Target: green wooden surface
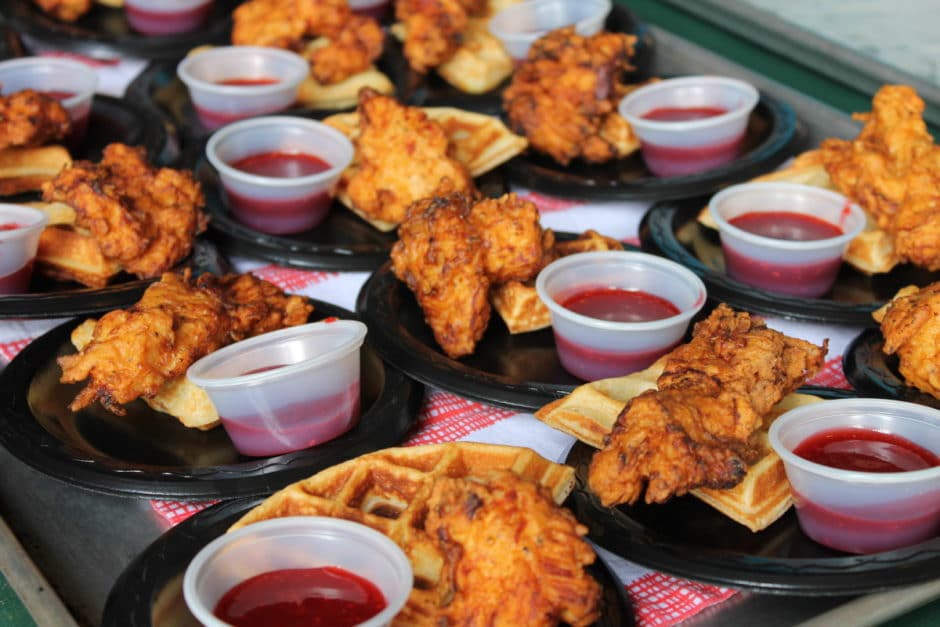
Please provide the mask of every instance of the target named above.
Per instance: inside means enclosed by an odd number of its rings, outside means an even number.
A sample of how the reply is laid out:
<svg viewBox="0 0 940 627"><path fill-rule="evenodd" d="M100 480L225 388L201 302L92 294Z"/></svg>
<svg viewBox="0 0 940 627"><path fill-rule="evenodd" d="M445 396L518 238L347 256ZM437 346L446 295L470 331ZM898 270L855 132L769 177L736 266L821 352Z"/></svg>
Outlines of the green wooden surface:
<svg viewBox="0 0 940 627"><path fill-rule="evenodd" d="M36 627L36 624L16 593L9 584L4 576L0 572L0 625L7 627Z"/></svg>

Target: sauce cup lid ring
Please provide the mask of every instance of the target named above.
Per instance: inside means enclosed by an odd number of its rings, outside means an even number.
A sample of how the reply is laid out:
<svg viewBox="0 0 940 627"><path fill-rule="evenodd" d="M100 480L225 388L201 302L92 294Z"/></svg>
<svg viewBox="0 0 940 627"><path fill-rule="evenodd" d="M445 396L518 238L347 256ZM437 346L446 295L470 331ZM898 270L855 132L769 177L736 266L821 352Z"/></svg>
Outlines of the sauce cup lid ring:
<svg viewBox="0 0 940 627"><path fill-rule="evenodd" d="M359 349L363 342L367 332L367 325L355 320L334 320L329 322L321 321L279 329L237 342L221 348L194 362L187 371L187 377L200 388L223 389L234 387L250 387L274 379L288 376L338 359L355 350ZM311 333L325 332L339 331L348 333L348 339L338 346L308 359L284 365L274 369L242 375L210 376L208 372L242 351L254 349L267 344L293 341Z"/></svg>
<svg viewBox="0 0 940 627"><path fill-rule="evenodd" d="M878 485L908 483L932 480L940 480L940 466L912 471L888 473L878 473L840 469L822 465L799 456L781 442L780 433L790 421L817 413L821 409L816 405L824 405L829 412L819 420L835 415L872 414L891 414L902 408L914 412L919 415L906 416L922 423L928 423L940 430L940 410L935 409L913 403L891 399L853 398L827 400L797 407L786 412L775 419L768 430L768 436L771 447L785 463L790 464L806 472L832 479L861 484L873 484ZM856 428L851 425L830 425L825 429ZM859 427L866 430L871 427Z"/></svg>
<svg viewBox="0 0 940 627"><path fill-rule="evenodd" d="M337 177L351 162L354 155L354 147L348 138L341 132L319 121L291 116L262 116L237 121L223 127L212 134L206 145L206 156L210 163L216 170L232 179L256 185L285 188L307 185ZM282 128L291 125L309 131L322 132L343 147L344 157L336 164L331 164L329 169L305 176L284 178L263 176L249 173L233 167L218 156L217 151L219 144L227 139L233 134L249 129L267 126Z"/></svg>
<svg viewBox="0 0 940 627"><path fill-rule="evenodd" d="M535 9L539 6L558 4L568 4L563 0L528 0L528 1L506 6L489 20L488 26L493 35L508 41L525 41L529 39L537 39L549 32L551 28L524 31L504 30L502 22L507 22L506 27L514 22L513 18L514 14ZM611 0L581 0L580 5L597 5L597 11L567 25L579 28L600 18L606 18L613 6Z"/></svg>
<svg viewBox="0 0 940 627"><path fill-rule="evenodd" d="M536 279L536 290L543 303L555 314L560 315L580 324L598 329L614 331L632 330L639 331L651 331L678 324L691 319L704 305L707 299L707 290L701 279L690 270L679 264L667 259L641 252L625 251L594 251L573 254L555 260L540 271ZM613 262L619 265L631 265L637 267L644 265L651 265L678 275L695 290L696 296L692 306L681 310L678 314L662 319L640 322L627 322L603 320L577 313L563 306L548 294L546 284L547 270L558 271L574 264Z"/></svg>
<svg viewBox="0 0 940 627"><path fill-rule="evenodd" d="M664 79L636 89L623 97L618 105L618 113L633 126L646 127L652 129L680 132L712 127L749 114L760 100L760 94L756 87L745 81L729 77L714 75L698 75ZM628 110L630 104L652 92L663 91L680 87L702 85L703 83L725 85L739 90L745 99L740 106L721 114L699 119L678 121L652 120L641 117L646 111L640 114L634 114Z"/></svg>
<svg viewBox="0 0 940 627"><path fill-rule="evenodd" d="M195 87L205 91L210 91L220 95L238 95L248 92L254 95L264 95L297 87L309 73L309 63L298 54L288 50L258 46L223 46L185 57L177 66L176 72L181 81L191 88ZM248 85L226 85L199 78L192 73L191 68L194 64L222 56L230 56L237 53L243 53L247 55L262 55L279 58L293 64L289 68L289 73L275 83Z"/></svg>
<svg viewBox="0 0 940 627"><path fill-rule="evenodd" d="M21 205L13 203L0 203L0 224L8 219L14 221L19 219L30 220L30 222L14 229L0 230L0 241L5 240L18 238L31 231L44 228L48 224L49 218L45 212L25 205Z"/></svg>
<svg viewBox="0 0 940 627"><path fill-rule="evenodd" d="M17 58L0 61L0 74L6 69L17 70L24 70L28 69L39 74L46 73L52 70L68 70L69 76L80 76L85 78L87 83L84 89L67 98L60 100L63 107L69 108L93 96L98 86L98 76L94 69L77 60L59 57L40 56ZM2 80L0 80L0 88L2 88Z"/></svg>

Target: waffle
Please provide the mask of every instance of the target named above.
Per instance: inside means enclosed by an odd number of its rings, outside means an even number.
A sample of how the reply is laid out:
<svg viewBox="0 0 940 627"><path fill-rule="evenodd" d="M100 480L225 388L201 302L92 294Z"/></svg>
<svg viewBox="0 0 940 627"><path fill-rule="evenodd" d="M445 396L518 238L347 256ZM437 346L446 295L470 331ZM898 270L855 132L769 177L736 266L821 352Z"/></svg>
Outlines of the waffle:
<svg viewBox="0 0 940 627"><path fill-rule="evenodd" d="M488 296L494 309L503 320L510 334L515 334L533 331L549 327L551 323L549 310L540 299L534 286L534 279L526 282L512 281L492 287ZM592 230L588 230L576 239L556 242L550 245L551 251L548 258L557 258L580 252L612 250L622 250L622 244L616 240L602 235ZM549 234L550 240L554 242L554 236Z"/></svg>
<svg viewBox="0 0 940 627"><path fill-rule="evenodd" d="M603 448L605 435L610 432L620 413L631 398L647 390L656 388L656 382L665 365L664 357L646 369L627 376L600 380L579 386L569 395L544 406L535 413L536 417L551 426L575 437L594 448ZM763 456L749 467L744 480L735 487L723 490L702 488L691 490L691 494L718 510L730 518L756 532L769 526L791 506L792 500L782 461L768 445L766 429L758 433ZM822 400L814 396L794 393L789 395L774 407L765 424L765 429L775 417L794 407Z"/></svg>
<svg viewBox="0 0 940 627"><path fill-rule="evenodd" d="M851 241L843 255L844 261L860 271L870 275L888 272L900 262L891 235L878 227L869 217L865 229ZM788 167L752 179L753 182L789 182L837 191L828 174L819 159L817 151L809 151L797 156ZM697 221L708 228L717 229L717 225L711 215L707 205L699 213Z"/></svg>
<svg viewBox="0 0 940 627"><path fill-rule="evenodd" d="M462 44L449 59L436 68L437 73L446 81L464 93L482 94L495 88L511 75L514 67L513 60L498 39L488 31L488 18L471 18L466 29L462 35Z"/></svg>
<svg viewBox="0 0 940 627"><path fill-rule="evenodd" d="M99 288L107 285L113 277L122 270L120 264L105 257L96 241L88 231L69 225L58 224L46 227L40 235L35 262L37 272L60 281L75 281L89 287Z"/></svg>
<svg viewBox="0 0 940 627"><path fill-rule="evenodd" d="M185 426L202 430L208 430L220 424L218 415L207 393L202 389L190 382L184 375L166 382L153 398L141 398L154 410L168 414L180 420ZM80 351L91 342L96 320L86 320L72 331L71 340L76 349Z"/></svg>
<svg viewBox="0 0 940 627"><path fill-rule="evenodd" d="M7 195L40 190L43 182L50 180L56 176L61 169L71 162L71 158L68 152L62 145L50 145L41 147L9 148L0 151L0 194Z"/></svg>
<svg viewBox="0 0 940 627"><path fill-rule="evenodd" d="M281 490L250 511L232 526L229 531L266 519L297 515L331 516L363 523L385 534L401 546L411 561L415 576L414 588L405 607L397 620L403 623L431 622L438 609L450 601L453 591L445 582L446 557L424 530L427 501L436 480L440 478L483 479L492 472L505 470L546 487L556 503L562 503L574 486L574 472L572 468L548 461L529 449L516 447L464 442L387 449L368 454L327 469Z"/></svg>

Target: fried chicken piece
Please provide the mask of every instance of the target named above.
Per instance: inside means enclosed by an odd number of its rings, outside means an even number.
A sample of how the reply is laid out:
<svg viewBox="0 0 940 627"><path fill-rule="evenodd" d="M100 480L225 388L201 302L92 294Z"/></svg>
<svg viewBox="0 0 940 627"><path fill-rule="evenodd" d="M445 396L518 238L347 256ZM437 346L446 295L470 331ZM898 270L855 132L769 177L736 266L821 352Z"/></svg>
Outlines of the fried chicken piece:
<svg viewBox="0 0 940 627"><path fill-rule="evenodd" d="M821 369L827 348L785 336L746 313L735 312L722 303L706 320L695 325L692 341L675 349L668 357L657 387L632 399L621 413L602 450L595 454L589 470L589 485L606 506L635 502L645 490L646 503L661 502L699 487L725 489L738 484L760 452L752 436L764 426L764 417L771 407Z"/></svg>
<svg viewBox="0 0 940 627"><path fill-rule="evenodd" d="M448 356L455 358L472 353L476 344L485 332L490 317L490 306L487 298L490 282L484 268L484 253L480 237L466 219L471 207L471 198L457 193L441 197L427 198L412 205L398 230L399 238L391 250L392 270L414 293L437 342Z"/></svg>
<svg viewBox="0 0 940 627"><path fill-rule="evenodd" d="M573 626L589 625L600 616L601 587L584 571L584 567L594 562L595 556L589 544L582 539L587 531L568 510L558 507L543 488L508 471L493 472L486 483L459 478L438 479L432 490L425 527L430 536L438 539L446 552L455 590L454 599L441 610L447 625L556 625L560 621ZM506 602L506 592L512 592L512 603Z"/></svg>
<svg viewBox="0 0 940 627"><path fill-rule="evenodd" d="M384 42L384 34L378 22L371 18L354 15L349 16L343 29L320 46L308 51L307 57L311 64L311 75L318 82L325 85L337 83L353 75L369 69L373 62L381 55Z"/></svg>
<svg viewBox="0 0 940 627"><path fill-rule="evenodd" d="M45 13L57 19L68 22L73 22L90 10L93 4L93 0L34 0L35 4Z"/></svg>
<svg viewBox="0 0 940 627"><path fill-rule="evenodd" d="M60 102L49 96L31 89L25 89L6 96L0 96L0 150L12 147L29 147L38 146L65 138L71 127L69 114Z"/></svg>
<svg viewBox="0 0 940 627"><path fill-rule="evenodd" d="M551 31L533 44L525 61L516 69L511 83L503 95L503 105L513 130L526 136L534 148L549 155L563 166L580 157L590 162L598 163L625 156L637 148L631 129L624 124L617 111L617 103L628 88L624 82L634 50L636 36L619 33L601 32L588 38L576 34L573 27Z"/></svg>
<svg viewBox="0 0 940 627"><path fill-rule="evenodd" d="M191 251L194 237L206 229L208 218L202 210L204 199L201 188L190 172L165 168L156 168L147 163L144 148L111 143L105 148L101 162L78 161L63 170L54 179L43 184L43 199L50 202L64 202L76 211L76 225L87 229L92 233L105 257L120 263L125 270L143 279L158 276L182 260Z"/></svg>
<svg viewBox="0 0 940 627"><path fill-rule="evenodd" d="M233 45L251 45L296 50L300 48L302 40L308 29L308 12L300 10L303 3L298 0L249 0L235 8L232 14L233 22L231 41Z"/></svg>
<svg viewBox="0 0 940 627"><path fill-rule="evenodd" d="M940 400L940 281L921 288L910 286L903 288L883 307L873 314L880 324L884 339L883 351L889 355L898 355L900 373L908 384Z"/></svg>
<svg viewBox="0 0 940 627"><path fill-rule="evenodd" d="M542 230L540 226L538 209L532 202L521 199L511 192L497 199L484 199L473 205L468 218L481 240L484 252L484 269L491 282L496 284L514 280L524 281L534 276L542 265Z"/></svg>
<svg viewBox="0 0 940 627"><path fill-rule="evenodd" d="M441 126L429 118L420 108L401 105L394 98L382 95L370 89L363 89L359 95L360 134L354 141L356 148L355 168L348 181L347 192L354 207L369 217L397 224L403 220L408 206L416 201L452 191L471 193L474 189L472 179L464 166L448 154L448 138Z"/></svg>
<svg viewBox="0 0 940 627"><path fill-rule="evenodd" d="M222 292L223 304L231 323L229 339L234 342L282 328L306 323L314 307L303 296L286 294L275 285L251 274L227 274L219 279L207 274L198 280L197 284L219 285Z"/></svg>
<svg viewBox="0 0 940 627"><path fill-rule="evenodd" d="M141 397L152 398L168 383L184 375L189 366L203 356L227 344L284 327L305 323L313 307L301 296L284 294L277 286L249 274L217 276L205 274L194 280L187 269L182 274L166 273L146 290L139 302L127 309L108 312L96 322L91 341L77 354L60 357L58 362L63 371L60 381L69 384L91 379L69 406L75 412L97 401L114 414L122 415L126 413L122 405Z"/></svg>
<svg viewBox="0 0 940 627"><path fill-rule="evenodd" d="M397 0L395 7L397 19L404 25L406 33L403 52L412 69L422 74L446 61L455 53L461 42L461 34L467 27L469 23L467 8L460 0Z"/></svg>
<svg viewBox="0 0 940 627"><path fill-rule="evenodd" d="M190 365L203 356L225 344L231 326L218 287L194 284L187 273L183 275L167 273L156 283L147 288L139 302L128 309L109 312L99 319L94 329L92 342L79 353L60 357L57 361L62 369L61 382L74 383L90 379L68 407L77 412L97 400L108 410L121 416L126 413L122 405L143 396L148 397L155 395L164 383L183 374Z"/></svg>

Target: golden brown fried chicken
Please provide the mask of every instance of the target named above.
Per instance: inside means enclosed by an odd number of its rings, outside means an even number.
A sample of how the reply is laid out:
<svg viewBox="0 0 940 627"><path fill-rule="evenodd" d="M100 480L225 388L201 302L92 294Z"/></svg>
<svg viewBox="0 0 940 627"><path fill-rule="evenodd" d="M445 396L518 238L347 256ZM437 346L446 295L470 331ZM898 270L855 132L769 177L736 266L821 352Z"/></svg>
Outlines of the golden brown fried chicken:
<svg viewBox="0 0 940 627"><path fill-rule="evenodd" d="M404 44L404 54L411 68L420 73L424 73L446 61L455 53L461 42L461 35L469 24L467 7L459 0L397 0L395 7L397 19L404 25L406 33Z"/></svg>
<svg viewBox="0 0 940 627"><path fill-rule="evenodd" d="M142 278L159 276L188 255L196 235L205 230L208 218L202 210L204 199L201 188L190 172L165 168L156 168L147 163L144 149L121 144L111 144L105 148L102 161L96 164L86 161L75 162L52 180L43 184L43 199L50 202L62 202L75 209L77 226L87 229L92 233L105 257L120 263L125 270Z"/></svg>
<svg viewBox="0 0 940 627"><path fill-rule="evenodd" d="M508 471L493 472L486 483L459 478L441 478L433 485L425 527L429 535L439 541L447 555L455 592L453 600L441 610L447 625L555 625L561 622L574 626L586 626L600 616L600 587L583 569L596 560L593 550L582 538L588 530L567 510L556 506L545 489Z"/></svg>
<svg viewBox="0 0 940 627"><path fill-rule="evenodd" d="M247 0L233 10L233 23L231 41L233 45L250 45L272 47L286 49L299 49L300 45L308 27L306 15L299 10L298 0Z"/></svg>
<svg viewBox="0 0 940 627"><path fill-rule="evenodd" d="M540 226L538 209L534 204L511 193L496 199L485 199L473 204L468 219L479 236L483 247L485 272L493 284L515 280L524 281L534 276L541 267L542 255L542 230Z"/></svg>
<svg viewBox="0 0 940 627"><path fill-rule="evenodd" d="M628 88L624 81L633 53L636 36L604 32L588 37L578 36L571 27L550 32L533 44L526 59L516 70L510 85L503 93L503 106L515 131L525 135L534 148L549 155L563 166L580 157L590 162L602 162L625 156L638 147L631 128L617 113L617 103Z"/></svg>
<svg viewBox="0 0 940 627"><path fill-rule="evenodd" d="M63 371L61 381L67 384L90 380L68 407L75 412L96 401L115 414L122 415L126 413L122 405L143 396L154 396L165 382L183 374L190 365L203 356L225 344L231 324L224 308L219 287L193 284L188 275L167 274L145 291L140 301L128 309L109 312L99 319L94 329L92 342L77 354L60 357L58 361Z"/></svg>
<svg viewBox="0 0 940 627"><path fill-rule="evenodd" d="M394 98L378 94L372 90L364 89L359 94L360 135L353 140L356 147L355 167L348 180L346 190L354 208L369 217L396 224L403 220L408 206L413 202L451 191L472 193L474 189L472 179L464 166L448 154L448 138L439 124L430 119L420 108L401 105Z"/></svg>
<svg viewBox="0 0 940 627"><path fill-rule="evenodd" d="M874 313L874 317L880 323L884 339L884 353L897 355L900 372L908 384L940 400L940 281L921 288L912 285L902 289L883 307Z"/></svg>
<svg viewBox="0 0 940 627"><path fill-rule="evenodd" d="M44 12L57 19L68 22L73 22L90 10L94 0L34 0L35 4Z"/></svg>
<svg viewBox="0 0 940 627"><path fill-rule="evenodd" d="M69 406L75 412L97 401L114 414L125 415L122 405L141 397L153 398L165 384L183 375L190 365L203 356L229 343L273 330L306 322L313 307L300 296L286 295L273 284L250 275L226 275L221 278L206 273L194 281L187 270L183 274L167 273L146 290L138 303L125 310L115 310L104 315L95 324L92 339L78 354L60 357L58 362L63 372L60 380L66 384L90 380Z"/></svg>
<svg viewBox="0 0 940 627"><path fill-rule="evenodd" d="M323 45L308 51L307 56L311 66L311 75L318 82L325 85L337 83L353 75L369 69L374 61L381 55L384 42L384 34L379 24L373 19L352 14L347 20L344 28Z"/></svg>
<svg viewBox="0 0 940 627"><path fill-rule="evenodd" d="M484 268L484 252L479 235L466 219L471 207L471 198L457 193L441 197L427 198L412 205L398 230L399 240L393 247L391 254L393 271L414 293L437 342L447 355L455 358L472 353L476 344L485 332L490 317L490 306L487 298L490 282Z"/></svg>
<svg viewBox="0 0 940 627"><path fill-rule="evenodd" d="M31 89L25 89L6 96L0 96L0 150L12 147L25 147L38 146L65 138L69 131L71 124L69 115L65 108L54 98Z"/></svg>
<svg viewBox="0 0 940 627"><path fill-rule="evenodd" d="M749 464L760 454L753 435L764 426L764 417L771 407L821 369L826 349L767 328L765 324L746 313L739 313L722 304L704 321L695 325L692 341L675 349L668 357L663 374L657 380L658 389L638 395L625 406L601 450L593 457L589 472L589 485L605 505L635 502L645 490L645 502L661 502L699 487L730 488L742 480Z"/></svg>

